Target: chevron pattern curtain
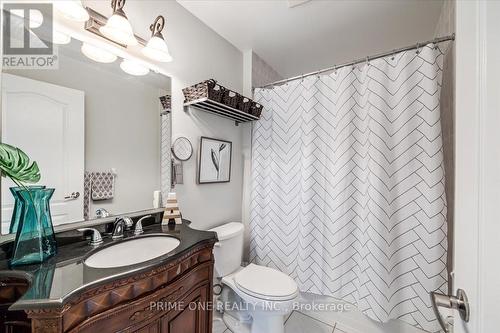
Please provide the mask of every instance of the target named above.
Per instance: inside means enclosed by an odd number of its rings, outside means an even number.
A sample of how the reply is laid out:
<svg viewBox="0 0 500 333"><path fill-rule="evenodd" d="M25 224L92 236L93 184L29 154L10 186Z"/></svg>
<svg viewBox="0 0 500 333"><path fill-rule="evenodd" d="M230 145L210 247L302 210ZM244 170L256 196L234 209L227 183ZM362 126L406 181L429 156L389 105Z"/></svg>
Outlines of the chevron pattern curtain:
<svg viewBox="0 0 500 333"><path fill-rule="evenodd" d="M371 318L383 322L398 318L430 332L437 332L439 328L431 307L429 292L437 290L447 293L446 253L447 249L446 208L439 102L443 54L435 45L427 45L418 52L409 51L351 68L344 67L336 73L307 78L269 89L256 89L254 98L264 106L263 116L253 127L252 168L251 240L250 255L252 262L276 268L292 276L302 291L332 296L352 303Z"/></svg>

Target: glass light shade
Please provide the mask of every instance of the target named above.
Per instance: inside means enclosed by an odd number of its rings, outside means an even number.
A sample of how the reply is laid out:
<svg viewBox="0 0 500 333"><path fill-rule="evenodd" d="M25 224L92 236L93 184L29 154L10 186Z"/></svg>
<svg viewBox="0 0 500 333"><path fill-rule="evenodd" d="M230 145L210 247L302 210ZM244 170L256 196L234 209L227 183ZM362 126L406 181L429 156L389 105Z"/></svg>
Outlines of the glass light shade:
<svg viewBox="0 0 500 333"><path fill-rule="evenodd" d="M84 22L89 19L89 15L87 11L83 6L80 0L66 0L62 1L53 1L53 5L55 9L68 19L80 22Z"/></svg>
<svg viewBox="0 0 500 333"><path fill-rule="evenodd" d="M132 60L124 59L120 65L121 69L125 72L131 75L137 76L141 76L145 75L149 73L149 69L143 66L137 62Z"/></svg>
<svg viewBox="0 0 500 333"><path fill-rule="evenodd" d="M97 62L104 63L110 63L114 62L117 58L117 56L103 49L93 45L87 43L83 43L81 49L82 53L89 58Z"/></svg>
<svg viewBox="0 0 500 333"><path fill-rule="evenodd" d="M68 35L64 33L54 30L53 31L53 43L62 45L67 44L69 44L71 41L71 37Z"/></svg>
<svg viewBox="0 0 500 333"><path fill-rule="evenodd" d="M169 52L168 47L164 39L157 36L153 36L148 42L146 46L141 50L144 55L153 60L161 62L168 62L172 61L172 57Z"/></svg>
<svg viewBox="0 0 500 333"><path fill-rule="evenodd" d="M121 15L117 14L113 14L108 20L106 24L98 29L103 35L112 40L118 43L126 45L137 45L138 42L134 35L133 30L127 18Z"/></svg>

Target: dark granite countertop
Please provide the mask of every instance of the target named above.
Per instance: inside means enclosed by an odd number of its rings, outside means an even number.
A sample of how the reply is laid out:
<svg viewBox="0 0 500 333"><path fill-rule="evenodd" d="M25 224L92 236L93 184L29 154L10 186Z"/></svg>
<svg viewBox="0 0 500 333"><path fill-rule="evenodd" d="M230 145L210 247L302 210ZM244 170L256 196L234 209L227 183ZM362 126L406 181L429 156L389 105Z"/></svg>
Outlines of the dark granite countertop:
<svg viewBox="0 0 500 333"><path fill-rule="evenodd" d="M217 241L216 233L206 231L196 230L189 227L189 221L185 220L183 224L172 226L162 225L158 223L144 226L144 234L135 237L132 232L128 231L122 240L112 240L108 237L103 237L104 243L96 247L90 246L87 241L78 240L58 247L58 253L47 261L41 264L9 268L7 260L0 260L0 277L9 276L24 277L30 282L30 286L24 295L9 308L13 310L23 310L37 308L59 307L83 291L110 281L143 272L181 256L194 246L205 242L212 243ZM97 269L86 266L83 261L90 255L103 248L120 242L124 242L139 237L146 237L160 234L169 235L180 239L180 245L172 251L167 254L142 263L124 267Z"/></svg>

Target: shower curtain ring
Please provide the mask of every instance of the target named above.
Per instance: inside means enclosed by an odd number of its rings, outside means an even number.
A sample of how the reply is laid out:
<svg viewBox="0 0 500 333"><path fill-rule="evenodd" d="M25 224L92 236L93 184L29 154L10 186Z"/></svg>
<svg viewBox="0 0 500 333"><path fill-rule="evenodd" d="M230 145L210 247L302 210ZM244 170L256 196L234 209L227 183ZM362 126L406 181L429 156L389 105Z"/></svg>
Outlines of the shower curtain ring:
<svg viewBox="0 0 500 333"><path fill-rule="evenodd" d="M368 55L366 58L366 65L369 66L370 64L370 60Z"/></svg>
<svg viewBox="0 0 500 333"><path fill-rule="evenodd" d="M394 48L392 55L391 60L395 60L395 55L396 51Z"/></svg>
<svg viewBox="0 0 500 333"><path fill-rule="evenodd" d="M417 43L416 46L416 54L419 54L420 52L419 47L420 49L420 43Z"/></svg>

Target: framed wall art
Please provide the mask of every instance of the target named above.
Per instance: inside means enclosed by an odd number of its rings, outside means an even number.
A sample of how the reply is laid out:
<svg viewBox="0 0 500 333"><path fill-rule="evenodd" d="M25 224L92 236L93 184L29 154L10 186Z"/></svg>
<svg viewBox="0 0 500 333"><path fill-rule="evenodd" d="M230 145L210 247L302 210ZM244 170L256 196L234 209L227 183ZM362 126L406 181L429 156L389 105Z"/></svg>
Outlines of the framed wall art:
<svg viewBox="0 0 500 333"><path fill-rule="evenodd" d="M223 140L205 137L201 137L200 146L200 154L198 170L198 181L201 184L229 182L231 174L232 144L232 142Z"/></svg>

